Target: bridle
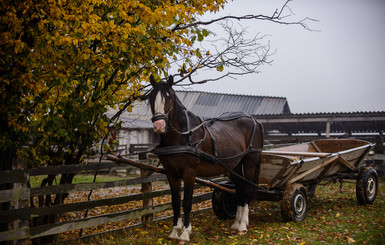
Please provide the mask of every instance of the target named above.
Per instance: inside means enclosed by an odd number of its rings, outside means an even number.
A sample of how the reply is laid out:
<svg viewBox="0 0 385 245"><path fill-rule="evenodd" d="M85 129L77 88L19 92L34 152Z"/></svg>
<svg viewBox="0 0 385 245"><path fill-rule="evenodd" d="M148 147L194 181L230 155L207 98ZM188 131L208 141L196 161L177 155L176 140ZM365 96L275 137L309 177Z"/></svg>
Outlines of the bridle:
<svg viewBox="0 0 385 245"><path fill-rule="evenodd" d="M152 116L151 120L154 124L155 121L162 120L162 119L166 121L166 124L169 120L168 121L169 117L169 114L173 108L173 106L172 104L166 113L164 113L158 112L154 113L153 118Z"/></svg>

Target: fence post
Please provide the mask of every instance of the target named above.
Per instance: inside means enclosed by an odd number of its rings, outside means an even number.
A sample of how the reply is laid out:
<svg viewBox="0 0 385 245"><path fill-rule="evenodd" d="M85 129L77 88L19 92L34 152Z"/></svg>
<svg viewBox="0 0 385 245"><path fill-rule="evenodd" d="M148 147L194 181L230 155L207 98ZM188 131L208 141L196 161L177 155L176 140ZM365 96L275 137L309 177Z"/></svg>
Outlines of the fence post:
<svg viewBox="0 0 385 245"><path fill-rule="evenodd" d="M152 183L150 182L146 183L143 183L142 186L142 193L151 193L152 191ZM143 208L153 207L153 199L151 198L143 198ZM151 222L153 219L153 214L149 214L151 215L146 215L142 216L142 222L145 223ZM140 169L141 177L147 177L151 172L148 170ZM145 153L140 153L139 156L139 160L147 160L147 154Z"/></svg>
<svg viewBox="0 0 385 245"><path fill-rule="evenodd" d="M14 188L23 188L27 189L28 188L27 184L29 177L28 171L27 170L26 161L23 159L16 158L12 160L12 165L13 169L20 169L24 170L24 174L25 180L23 183L14 183ZM25 217L25 219L15 220L14 223L13 221L14 229L25 228L29 228L29 217ZM27 199L21 199L19 200L14 202L14 208L17 209L21 209L29 206L29 200ZM23 240L17 240L13 241L13 245L21 245L28 244L28 239L21 239Z"/></svg>
<svg viewBox="0 0 385 245"><path fill-rule="evenodd" d="M382 155L385 153L384 140L382 136L381 135L377 135L376 138L376 143L374 147L374 154L377 155ZM379 176L382 177L384 176L385 167L385 163L384 160L376 160L375 158L374 163L375 167L378 171L379 172Z"/></svg>

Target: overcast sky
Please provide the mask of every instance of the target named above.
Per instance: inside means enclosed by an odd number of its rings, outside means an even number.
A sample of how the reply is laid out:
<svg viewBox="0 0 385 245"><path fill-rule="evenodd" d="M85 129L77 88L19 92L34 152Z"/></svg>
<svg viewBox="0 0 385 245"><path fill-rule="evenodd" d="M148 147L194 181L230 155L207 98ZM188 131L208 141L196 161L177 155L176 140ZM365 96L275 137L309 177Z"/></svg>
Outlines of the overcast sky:
<svg viewBox="0 0 385 245"><path fill-rule="evenodd" d="M229 78L203 85L194 85L191 89L199 91L254 95L287 97L292 113L343 112L372 111L385 111L385 0L294 0L289 5L297 20L307 17L319 20L318 22L308 22L310 28L320 31L316 32L308 31L298 26L287 26L258 21L250 22L244 22L242 26L249 26L249 33L259 32L270 35L266 40L276 52L271 58L273 62L271 66L266 65L259 68L261 73L239 77L235 80ZM216 15L217 17L231 13L233 15L256 14L266 14L270 15L286 1L282 0L236 0L229 3L226 8Z"/></svg>

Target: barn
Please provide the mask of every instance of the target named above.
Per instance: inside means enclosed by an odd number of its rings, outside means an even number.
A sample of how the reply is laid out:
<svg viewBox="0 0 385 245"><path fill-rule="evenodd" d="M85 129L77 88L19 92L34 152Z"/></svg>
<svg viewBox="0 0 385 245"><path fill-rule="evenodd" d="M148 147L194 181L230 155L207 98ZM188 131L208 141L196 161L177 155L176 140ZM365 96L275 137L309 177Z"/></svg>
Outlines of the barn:
<svg viewBox="0 0 385 245"><path fill-rule="evenodd" d="M185 91L176 91L176 95L187 108L196 115L205 118L216 117L226 112L232 112L241 111L253 115L287 115L291 114L287 99L283 97L259 96L244 95L217 93L213 93L192 91L183 90ZM153 127L151 121L152 115L148 101L137 102L133 105L132 112L124 112L120 118L123 122L122 127L117 134L117 138L120 143L119 149L121 155L128 155L131 147L136 147L152 145L156 145L159 139L153 132ZM108 114L113 115L115 111L110 111Z"/></svg>

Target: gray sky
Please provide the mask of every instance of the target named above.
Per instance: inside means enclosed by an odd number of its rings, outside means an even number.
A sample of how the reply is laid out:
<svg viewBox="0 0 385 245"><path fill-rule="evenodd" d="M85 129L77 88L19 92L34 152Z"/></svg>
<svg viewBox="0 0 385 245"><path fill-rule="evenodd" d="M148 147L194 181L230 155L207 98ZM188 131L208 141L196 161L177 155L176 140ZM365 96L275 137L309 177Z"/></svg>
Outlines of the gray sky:
<svg viewBox="0 0 385 245"><path fill-rule="evenodd" d="M245 22L241 25L249 27L248 32L252 34L259 32L270 35L266 40L276 52L271 58L273 62L271 66L267 65L259 68L261 73L239 77L235 80L228 78L202 85L194 85L191 89L199 91L254 95L287 97L292 113L341 112L374 111L385 111L385 0L295 0L289 4L297 20L307 17L319 20L319 22L308 22L311 28L320 32L310 32L298 26L287 26L258 21ZM283 0L235 0L214 17L225 15L264 14L270 15L286 1Z"/></svg>

